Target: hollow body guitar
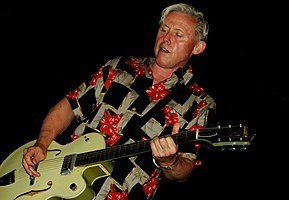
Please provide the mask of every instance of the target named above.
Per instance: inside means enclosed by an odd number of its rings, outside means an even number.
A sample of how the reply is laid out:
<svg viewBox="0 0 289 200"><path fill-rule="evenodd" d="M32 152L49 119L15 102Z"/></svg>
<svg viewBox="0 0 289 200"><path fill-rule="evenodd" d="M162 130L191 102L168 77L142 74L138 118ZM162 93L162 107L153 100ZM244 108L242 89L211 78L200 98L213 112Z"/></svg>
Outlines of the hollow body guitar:
<svg viewBox="0 0 289 200"><path fill-rule="evenodd" d="M36 140L27 143L17 149L4 160L0 166L0 195L2 200L50 200L63 199L86 200L91 200L95 198L95 194L90 187L96 179L112 174L113 167L113 160L123 158L136 156L151 151L150 146L150 139L111 147L107 147L105 140L102 135L94 132L82 136L70 143L65 145L61 145L54 140L49 147L47 157L36 166L41 175L40 177L30 177L25 171L22 165L23 150L28 147L34 144ZM220 127L190 131L186 131L171 135L177 144L181 144L191 142L200 143L204 142L210 146L224 148L233 148L237 147L245 151L246 146L250 145L253 137L249 138L246 126Z"/></svg>

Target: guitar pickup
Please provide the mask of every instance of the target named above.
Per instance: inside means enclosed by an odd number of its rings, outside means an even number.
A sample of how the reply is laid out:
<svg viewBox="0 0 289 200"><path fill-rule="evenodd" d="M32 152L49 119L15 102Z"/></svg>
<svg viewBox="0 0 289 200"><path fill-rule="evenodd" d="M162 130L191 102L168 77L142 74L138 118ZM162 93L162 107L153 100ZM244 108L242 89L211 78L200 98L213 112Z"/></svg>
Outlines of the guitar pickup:
<svg viewBox="0 0 289 200"><path fill-rule="evenodd" d="M68 155L64 157L63 165L62 166L61 171L61 175L65 175L70 174L73 170L74 164L75 166L76 158L76 154L70 154L72 155Z"/></svg>

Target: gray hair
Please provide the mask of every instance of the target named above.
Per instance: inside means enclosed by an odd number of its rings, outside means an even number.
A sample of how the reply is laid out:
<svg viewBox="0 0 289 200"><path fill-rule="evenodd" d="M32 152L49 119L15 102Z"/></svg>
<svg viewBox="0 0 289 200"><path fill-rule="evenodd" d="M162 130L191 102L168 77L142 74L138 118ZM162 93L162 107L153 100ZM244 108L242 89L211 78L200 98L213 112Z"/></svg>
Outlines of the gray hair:
<svg viewBox="0 0 289 200"><path fill-rule="evenodd" d="M159 23L160 25L164 24L164 21L168 14L174 11L175 11L187 14L192 16L197 20L197 24L195 29L196 31L196 36L198 40L201 40L206 41L207 39L209 29L209 25L203 13L197 10L197 9L190 5L182 3L177 3L179 4L174 4L167 7L162 11L161 17Z"/></svg>

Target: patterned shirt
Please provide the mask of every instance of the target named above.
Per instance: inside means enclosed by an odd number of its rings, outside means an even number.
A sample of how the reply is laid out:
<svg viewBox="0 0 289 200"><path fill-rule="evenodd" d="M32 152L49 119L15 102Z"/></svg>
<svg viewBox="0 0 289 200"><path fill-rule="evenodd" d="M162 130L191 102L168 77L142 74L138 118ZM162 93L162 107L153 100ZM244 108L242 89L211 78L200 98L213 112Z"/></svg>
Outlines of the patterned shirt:
<svg viewBox="0 0 289 200"><path fill-rule="evenodd" d="M118 147L113 150L112 159L105 160L94 168L96 175L90 183L96 195L96 199L134 199L129 196L140 192L146 200L151 197L156 190L160 179L161 170L156 167L153 162L148 141L155 136L159 136L167 134L171 134L173 124L179 122L182 130L193 130L202 128L206 126L209 110L215 109L215 103L212 97L207 94L203 88L198 85L194 79L191 66L185 66L175 71L170 78L162 82L157 83L153 85L153 78L149 66L154 60L154 58L148 57L140 58L129 56L122 56L110 60L95 73L91 76L90 80L84 82L77 88L66 95L69 101L77 119L78 125L72 135L73 140L83 135L91 132L95 132L102 135L108 150L113 147Z"/></svg>

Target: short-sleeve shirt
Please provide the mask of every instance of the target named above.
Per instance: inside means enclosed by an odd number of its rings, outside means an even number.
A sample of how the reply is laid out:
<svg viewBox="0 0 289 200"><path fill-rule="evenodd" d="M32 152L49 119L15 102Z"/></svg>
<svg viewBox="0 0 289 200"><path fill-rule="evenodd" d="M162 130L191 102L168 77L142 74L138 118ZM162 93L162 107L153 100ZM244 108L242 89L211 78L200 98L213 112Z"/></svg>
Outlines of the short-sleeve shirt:
<svg viewBox="0 0 289 200"><path fill-rule="evenodd" d="M96 175L90 175L90 184L96 195L96 199L112 199L118 197L123 197L123 199L128 199L129 195L141 193L146 200L154 193L157 188L161 171L153 163L148 141L153 137L171 134L173 124L179 122L182 130L189 130L200 129L206 126L208 118L209 110L215 109L215 103L213 98L196 82L190 65L185 66L176 70L171 77L164 81L159 83L153 84L153 77L149 66L154 61L154 57L144 57L120 56L109 61L104 65L98 68L96 72L91 75L90 79L84 82L73 91L69 92L66 96L70 103L77 120L78 125L72 135L73 140L84 135L93 132L101 135L105 139L98 142L104 142L104 148L99 149L103 152L105 150L107 154L99 165L95 165L92 169L96 171Z"/></svg>

